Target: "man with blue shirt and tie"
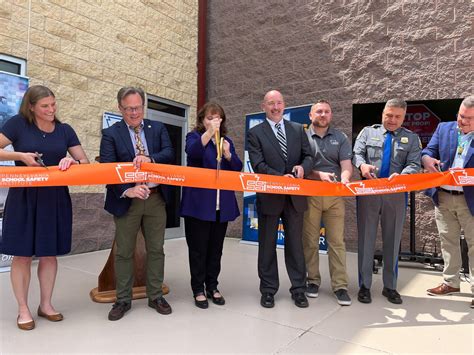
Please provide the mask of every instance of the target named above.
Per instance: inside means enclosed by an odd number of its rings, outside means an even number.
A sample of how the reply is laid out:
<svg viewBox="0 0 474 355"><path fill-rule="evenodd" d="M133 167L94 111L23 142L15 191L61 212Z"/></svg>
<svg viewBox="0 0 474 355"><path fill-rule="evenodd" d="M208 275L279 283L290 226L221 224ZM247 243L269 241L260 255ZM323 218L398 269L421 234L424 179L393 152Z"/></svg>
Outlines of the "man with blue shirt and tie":
<svg viewBox="0 0 474 355"><path fill-rule="evenodd" d="M381 195L361 196L357 198L358 250L359 285L358 301L362 303L371 303L371 287L375 244L379 219L381 223L383 248L383 295L393 304L402 304L402 298L396 290L398 271L398 256L406 210L406 193L396 193ZM359 134L354 145L353 160L354 166L359 169L363 179L385 178L394 179L397 175L418 173L421 167L420 158L421 144L418 136L402 126L405 117L407 105L405 101L398 99L390 99L386 104L382 114L382 124L377 124L364 128Z"/></svg>
<svg viewBox="0 0 474 355"><path fill-rule="evenodd" d="M432 197L435 204L435 217L441 243L442 254L444 260L443 281L441 285L427 290L428 294L434 296L445 295L460 292L460 276L459 272L462 264L459 238L462 229L467 243L470 269L471 290L474 296L474 186L461 186L443 185L438 188L428 190L427 193ZM429 172L444 171L455 169L474 168L474 94L465 98L461 104L457 116L457 121L440 123L426 148L422 152L422 163ZM471 308L474 308L474 298L471 302Z"/></svg>

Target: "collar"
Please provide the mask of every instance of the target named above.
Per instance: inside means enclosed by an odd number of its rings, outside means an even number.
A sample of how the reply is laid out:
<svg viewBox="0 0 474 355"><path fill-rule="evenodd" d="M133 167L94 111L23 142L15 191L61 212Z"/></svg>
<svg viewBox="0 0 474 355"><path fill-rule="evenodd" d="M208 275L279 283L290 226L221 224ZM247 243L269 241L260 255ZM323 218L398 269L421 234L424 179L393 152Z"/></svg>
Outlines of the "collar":
<svg viewBox="0 0 474 355"><path fill-rule="evenodd" d="M401 132L402 128L403 127L400 127L394 131L390 131L394 136L399 136L397 135ZM383 134L384 134L389 131L387 130L382 124L381 126L383 130Z"/></svg>
<svg viewBox="0 0 474 355"><path fill-rule="evenodd" d="M335 132L331 125L330 127L329 125L327 132L326 130L326 134L322 137L320 138L324 138L326 136L330 135L334 135ZM309 128L311 136L315 136L319 137L315 131L314 132L313 126L314 125L310 124Z"/></svg>
<svg viewBox="0 0 474 355"><path fill-rule="evenodd" d="M142 119L142 121L139 126L140 126L140 131L142 131L144 127L144 122ZM136 128L129 125L126 123L125 123L129 130L135 131L133 130Z"/></svg>
<svg viewBox="0 0 474 355"><path fill-rule="evenodd" d="M275 127L276 124L281 123L283 127L284 124L284 120L282 116L282 118L279 122L275 122L271 120L267 117L266 118L267 122L271 125L269 126Z"/></svg>

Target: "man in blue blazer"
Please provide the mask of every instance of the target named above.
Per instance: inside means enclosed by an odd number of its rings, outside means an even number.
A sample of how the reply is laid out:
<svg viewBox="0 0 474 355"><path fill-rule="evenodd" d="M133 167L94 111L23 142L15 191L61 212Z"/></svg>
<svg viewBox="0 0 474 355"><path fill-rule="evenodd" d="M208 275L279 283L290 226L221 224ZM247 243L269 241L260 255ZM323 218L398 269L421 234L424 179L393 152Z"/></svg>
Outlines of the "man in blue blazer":
<svg viewBox="0 0 474 355"><path fill-rule="evenodd" d="M266 308L274 307L274 296L279 287L279 282L276 249L276 241L280 216L282 220L285 233L285 263L291 283L290 291L296 306L301 307L308 307L308 302L305 295L306 285L306 272L302 241L302 233L304 212L307 208L306 196L257 193L258 231L259 246L258 257L258 272L260 280L261 305ZM266 120L248 131L248 149L250 161L254 171L258 173L283 176L290 178L302 178L311 172L313 164L311 149L307 136L302 125L283 119L285 105L282 94L273 89L266 94L262 103L262 108L266 114Z"/></svg>
<svg viewBox="0 0 474 355"><path fill-rule="evenodd" d="M116 301L108 315L109 320L118 320L131 308L133 277L133 259L137 233L142 228L147 252L146 271L146 289L149 306L157 310L161 314L170 314L172 310L162 294L162 287L164 268L164 253L163 248L166 223L165 196L165 187L152 183L129 183L127 184L107 185L105 209L114 216L116 249L115 260L116 286ZM144 163L169 163L173 161L174 153L167 130L162 123L144 119L145 101L145 93L141 88L125 87L119 90L117 97L119 109L123 116L123 120L108 128L103 130L100 148L100 163L119 162L132 162L137 169Z"/></svg>
<svg viewBox="0 0 474 355"><path fill-rule="evenodd" d="M435 216L441 243L444 266L443 275L444 281L441 285L427 290L428 294L433 296L450 294L460 292L460 277L459 272L462 264L459 240L462 228L469 248L469 254L471 281L471 290L474 295L474 186L459 186L443 185L435 189L428 190L427 194L431 196L435 204ZM440 123L426 148L422 152L422 161L424 166L429 172L446 171L450 169L474 168L474 94L465 98L461 104L457 116L457 121ZM474 300L471 300L471 308L474 308Z"/></svg>

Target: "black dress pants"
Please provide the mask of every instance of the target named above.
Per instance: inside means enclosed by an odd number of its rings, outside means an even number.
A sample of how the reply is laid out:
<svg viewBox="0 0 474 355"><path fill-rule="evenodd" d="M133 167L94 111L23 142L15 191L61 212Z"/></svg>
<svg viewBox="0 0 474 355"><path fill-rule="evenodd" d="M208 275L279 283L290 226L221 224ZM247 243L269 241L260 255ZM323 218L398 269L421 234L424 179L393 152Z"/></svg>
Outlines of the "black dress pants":
<svg viewBox="0 0 474 355"><path fill-rule="evenodd" d="M279 287L279 280L276 247L279 222L280 216L282 220L285 234L284 249L285 262L287 271L291 284L290 293L292 294L304 292L306 287L306 271L302 241L302 233L304 213L296 211L292 204L290 197L286 196L284 207L280 214L276 215L266 215L262 213L258 212L258 236L259 240L258 261L258 273L260 280L260 293L265 293L276 294Z"/></svg>
<svg viewBox="0 0 474 355"><path fill-rule="evenodd" d="M219 222L219 211L217 211L216 222L202 220L191 217L184 217L185 225L185 233L189 251L189 261L191 277L191 285L194 296L200 293L204 293L204 287L209 291L217 290L218 282L218 278L221 268L221 259L225 235L227 230L228 222Z"/></svg>

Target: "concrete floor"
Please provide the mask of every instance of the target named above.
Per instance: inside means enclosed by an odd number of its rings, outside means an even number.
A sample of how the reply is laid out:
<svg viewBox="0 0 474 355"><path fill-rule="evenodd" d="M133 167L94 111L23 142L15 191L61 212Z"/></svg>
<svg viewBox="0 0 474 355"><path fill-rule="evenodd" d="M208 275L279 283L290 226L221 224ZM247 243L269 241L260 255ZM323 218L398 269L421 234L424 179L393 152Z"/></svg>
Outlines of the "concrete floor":
<svg viewBox="0 0 474 355"><path fill-rule="evenodd" d="M172 315L163 316L147 306L146 300L135 301L123 319L112 323L106 319L111 305L94 303L89 299L89 291L96 286L97 278L107 258L109 250L59 258L60 267L54 298L55 307L65 315L64 322L54 323L36 317L36 329L28 332L16 329L16 304L12 295L8 273L0 274L0 353L186 353L445 353L472 354L474 345L473 313L469 306L471 298L469 284L462 282L462 294L442 298L427 296L425 290L441 282L441 273L417 264L404 264L400 269L399 291L405 302L400 306L390 304L381 294L382 286L380 274L375 275L372 289L373 303L369 305L361 304L356 300L357 286L357 254L348 254L348 266L351 283L349 291L353 299L352 307L342 307L337 304L328 282L327 256L321 256L321 269L324 280L318 299L310 299L310 308L300 310L292 302L288 293L289 283L284 266L282 250L278 250L281 286L273 309L263 309L259 303L257 267L257 250L256 246L241 244L238 240L228 239L225 243L220 289L226 298L225 306L210 305L208 310L195 308L189 285L189 274L185 239L166 240L166 260L165 281L172 291L166 298L173 308ZM38 282L34 278L30 288L30 309L36 309L38 305Z"/></svg>

